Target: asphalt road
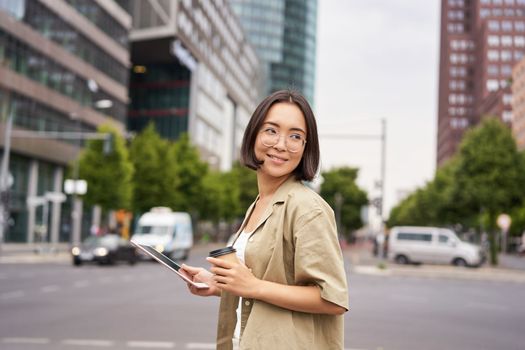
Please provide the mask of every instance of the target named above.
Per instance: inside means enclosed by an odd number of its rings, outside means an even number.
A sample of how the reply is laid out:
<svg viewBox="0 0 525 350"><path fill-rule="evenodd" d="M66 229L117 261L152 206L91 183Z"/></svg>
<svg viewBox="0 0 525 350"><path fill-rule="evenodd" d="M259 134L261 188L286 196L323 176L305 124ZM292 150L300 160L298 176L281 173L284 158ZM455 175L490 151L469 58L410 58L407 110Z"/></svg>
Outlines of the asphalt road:
<svg viewBox="0 0 525 350"><path fill-rule="evenodd" d="M0 264L0 350L99 349L215 349L214 344L218 298L202 298L189 295L185 286L174 274L156 263L141 263L135 266L120 265L112 267L84 266L77 268L64 263L46 264ZM525 321L523 284L510 282L496 282L435 278L361 275L352 273L349 277L351 311L345 315L345 344L347 349L387 350L406 349L523 349L525 341L523 335ZM194 255L188 263L206 266L204 257Z"/></svg>

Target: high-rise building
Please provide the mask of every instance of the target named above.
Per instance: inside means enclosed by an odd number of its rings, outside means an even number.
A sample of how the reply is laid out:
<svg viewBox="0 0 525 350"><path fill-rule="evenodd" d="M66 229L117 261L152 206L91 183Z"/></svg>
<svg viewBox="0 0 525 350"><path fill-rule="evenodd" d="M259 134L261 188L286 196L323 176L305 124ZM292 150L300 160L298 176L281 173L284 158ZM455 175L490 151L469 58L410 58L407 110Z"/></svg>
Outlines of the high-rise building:
<svg viewBox="0 0 525 350"><path fill-rule="evenodd" d="M5 222L8 227L4 240L11 242L69 242L72 238L71 199L61 204L61 195L66 168L77 156L81 143L79 139L59 139L67 132L93 132L101 123L109 123L124 133L128 98L127 88L129 71L128 35L131 24L131 17L113 1L101 0L20 0L16 1L0 1L0 102L1 107L0 146L5 151L10 140L9 164L10 178L9 184L2 184L2 208L9 207L10 218ZM111 100L112 108L101 110L96 108L101 100ZM13 125L11 133L6 133L6 125L10 119ZM53 131L57 137L43 137ZM80 211L76 217L80 226Z"/></svg>
<svg viewBox="0 0 525 350"><path fill-rule="evenodd" d="M130 36L132 68L130 83L131 102L128 117L129 129L139 131L152 122L162 137L175 140L183 133L188 133L192 143L198 147L202 158L216 169L229 170L234 160L238 158L244 130L252 113L262 95L259 80L261 75L259 60L227 2L221 1L119 0L120 4L132 15L133 28Z"/></svg>
<svg viewBox="0 0 525 350"><path fill-rule="evenodd" d="M512 131L519 151L525 151L525 57L513 68L512 89L513 98L512 101L513 116Z"/></svg>
<svg viewBox="0 0 525 350"><path fill-rule="evenodd" d="M513 67L525 54L525 0L441 0L441 28L439 82L437 160L438 167L454 155L465 132L469 128L476 125L484 115L495 115L510 126L512 122L512 93L510 87Z"/></svg>
<svg viewBox="0 0 525 350"><path fill-rule="evenodd" d="M266 1L254 0L228 0L261 59L265 73L265 90L267 94L280 89L292 88L303 93L310 103L314 104L314 94L316 54L317 4L317 0L270 0Z"/></svg>

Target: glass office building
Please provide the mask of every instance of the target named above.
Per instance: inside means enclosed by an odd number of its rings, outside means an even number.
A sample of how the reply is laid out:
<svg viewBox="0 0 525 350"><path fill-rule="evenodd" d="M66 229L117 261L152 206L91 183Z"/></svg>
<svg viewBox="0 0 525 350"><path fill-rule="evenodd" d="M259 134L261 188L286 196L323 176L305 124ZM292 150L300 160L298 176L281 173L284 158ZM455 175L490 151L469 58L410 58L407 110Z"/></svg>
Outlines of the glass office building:
<svg viewBox="0 0 525 350"><path fill-rule="evenodd" d="M128 34L131 27L131 18L116 2L103 0L0 0L0 111L2 119L0 123L0 146L2 155L6 142L5 128L9 116L13 123L13 131L9 137L11 141L9 169L13 181L9 189L2 194L3 204L7 204L10 219L5 233L4 242L70 242L72 237L71 199L62 203L45 194L62 192L66 169L80 151L79 140L62 140L58 138L39 138L38 132L93 132L101 123L109 123L124 133L127 112L128 94L127 89L129 70ZM112 108L97 111L94 107L95 101L112 100ZM89 215L83 215L84 227L90 227ZM89 81L95 82L98 88L89 87ZM20 132L24 132L30 136L19 137Z"/></svg>
<svg viewBox="0 0 525 350"><path fill-rule="evenodd" d="M303 93L313 105L314 99L316 52L317 6L317 0L270 0L266 1L252 0L229 0L228 2L239 19L252 44L255 48L262 62L266 77L265 86L266 94L284 88L293 88Z"/></svg>

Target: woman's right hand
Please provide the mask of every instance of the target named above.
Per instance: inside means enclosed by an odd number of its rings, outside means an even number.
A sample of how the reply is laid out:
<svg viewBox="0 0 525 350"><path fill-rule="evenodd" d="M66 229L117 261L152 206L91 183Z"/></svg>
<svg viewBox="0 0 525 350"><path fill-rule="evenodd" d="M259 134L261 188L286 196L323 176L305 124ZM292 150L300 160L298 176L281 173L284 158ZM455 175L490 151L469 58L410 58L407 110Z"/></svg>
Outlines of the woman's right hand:
<svg viewBox="0 0 525 350"><path fill-rule="evenodd" d="M195 282L203 282L207 284L209 288L200 289L188 283L188 287L191 293L195 295L202 296L220 296L221 292L219 288L215 284L213 280L213 274L209 271L201 267L195 267L184 264L182 264L181 269L185 273L187 274L190 279Z"/></svg>

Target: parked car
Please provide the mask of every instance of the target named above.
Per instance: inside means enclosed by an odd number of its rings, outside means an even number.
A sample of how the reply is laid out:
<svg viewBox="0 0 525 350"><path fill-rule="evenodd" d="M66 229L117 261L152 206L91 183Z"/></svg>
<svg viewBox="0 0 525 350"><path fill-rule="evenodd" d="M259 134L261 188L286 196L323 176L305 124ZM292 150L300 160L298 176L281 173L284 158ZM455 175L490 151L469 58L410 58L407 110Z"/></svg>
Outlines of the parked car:
<svg viewBox="0 0 525 350"><path fill-rule="evenodd" d="M87 238L78 246L76 246L71 249L73 265L79 266L85 263L112 264L121 261L127 262L131 265L135 264L138 256L135 247L132 246L129 241L116 234L107 234L100 236L91 236Z"/></svg>
<svg viewBox="0 0 525 350"><path fill-rule="evenodd" d="M453 231L446 228L405 226L403 227L393 227L390 232L388 246L388 258L400 264L417 263L425 263L452 264L458 266L480 266L485 260L485 252L481 247L465 242L461 241Z"/></svg>

